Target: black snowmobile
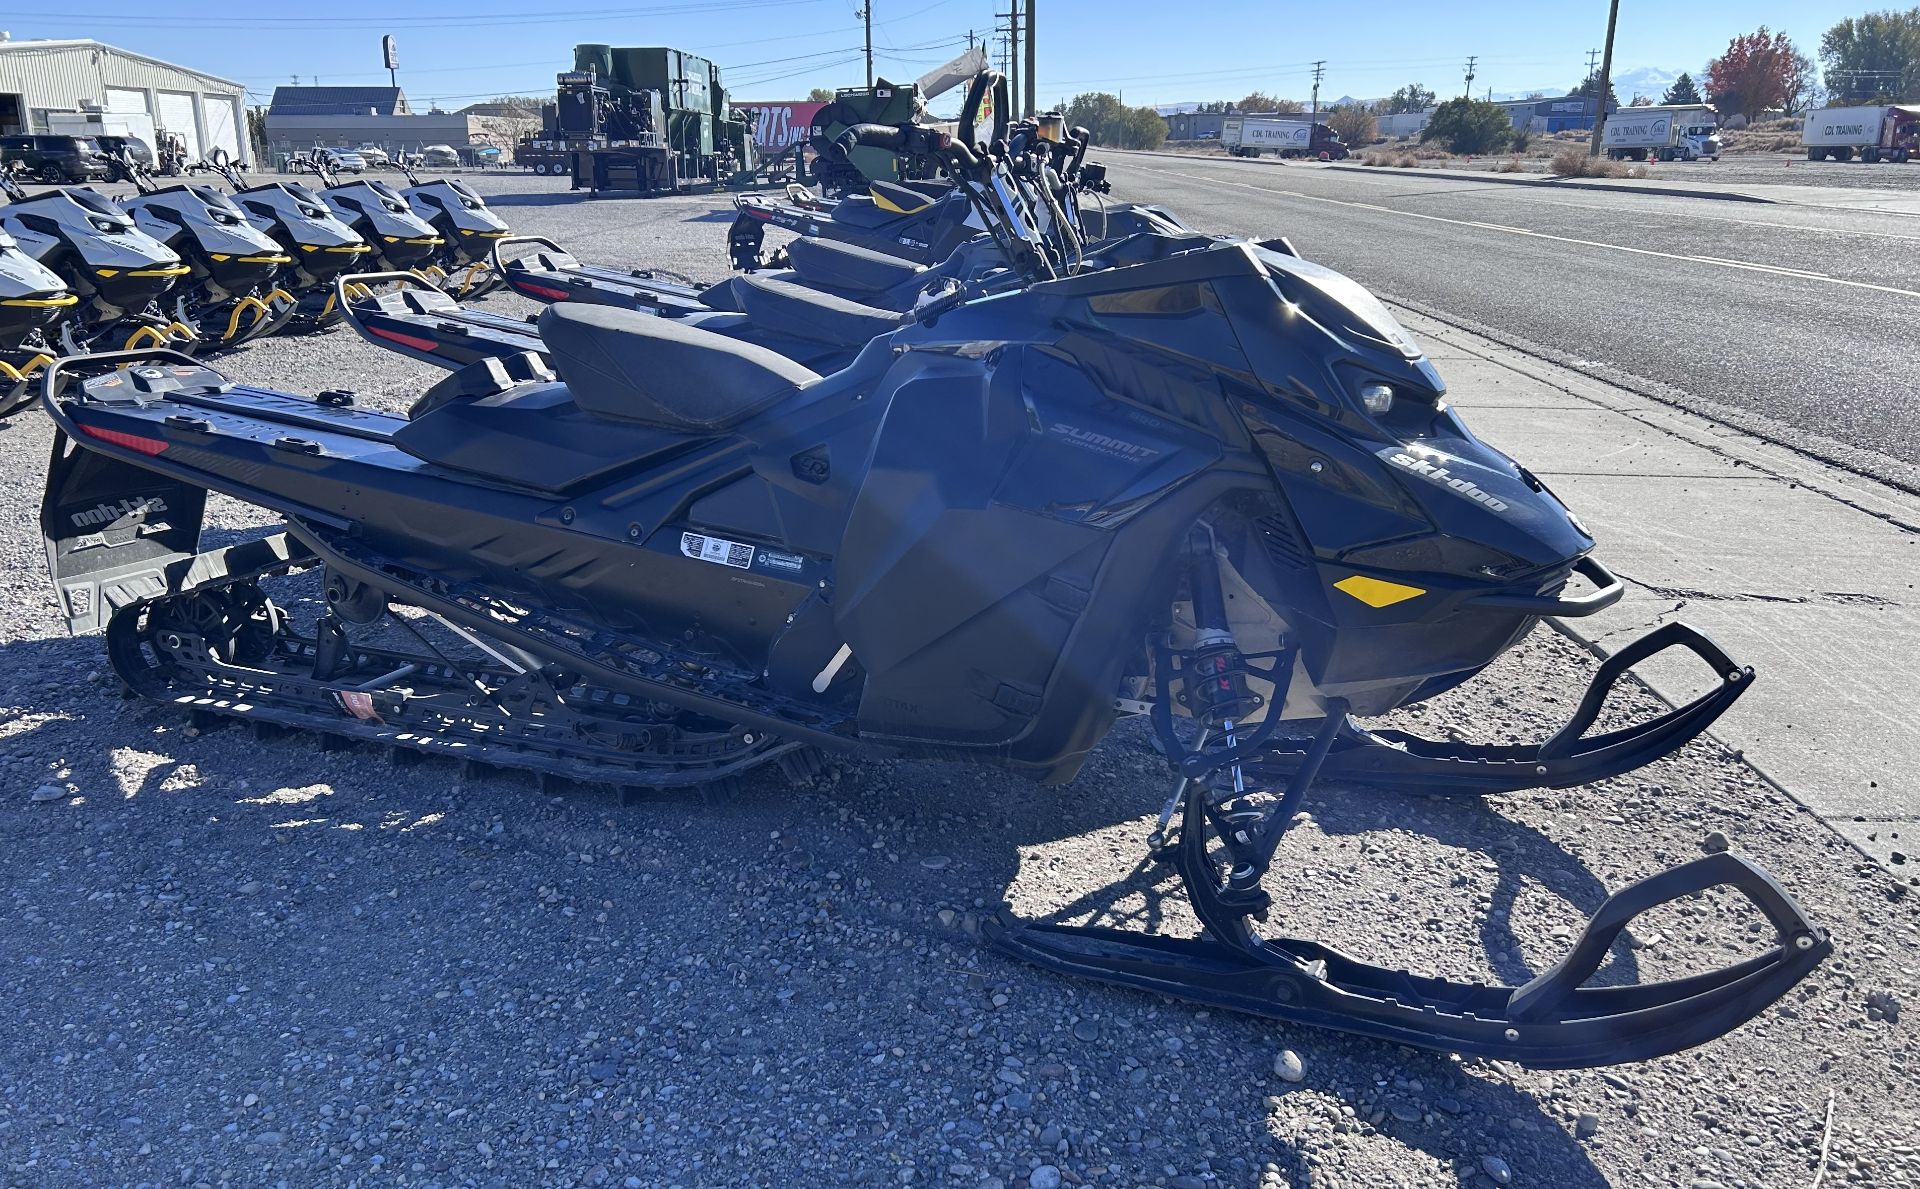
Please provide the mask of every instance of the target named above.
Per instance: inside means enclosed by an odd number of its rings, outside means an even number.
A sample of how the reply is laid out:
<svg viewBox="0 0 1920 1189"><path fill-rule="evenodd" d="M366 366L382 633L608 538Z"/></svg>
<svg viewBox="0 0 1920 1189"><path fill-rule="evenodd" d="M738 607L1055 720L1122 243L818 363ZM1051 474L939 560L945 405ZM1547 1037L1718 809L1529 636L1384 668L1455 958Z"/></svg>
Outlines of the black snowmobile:
<svg viewBox="0 0 1920 1189"><path fill-rule="evenodd" d="M1263 879L1294 810L1321 775L1447 794L1573 785L1636 769L1691 740L1740 695L1752 677L1701 634L1670 624L1606 662L1568 725L1542 745L1473 746L1365 730L1356 723L1467 682L1546 616L1591 615L1621 596L1581 525L1535 477L1474 437L1445 403L1438 374L1379 301L1345 276L1245 242L1219 244L1054 280L1042 255L1018 254L1026 288L927 312L830 376L676 320L561 303L540 316L557 379L535 355L474 363L424 392L407 417L239 384L178 353L146 352L56 362L43 383L58 433L42 514L52 578L71 629L106 628L110 662L136 694L203 713L592 782L655 788L723 781L765 764L804 779L821 748L997 764L1052 784L1069 780L1121 713L1148 715L1177 775L1158 845L1183 880L1206 934L1198 939L999 920L996 943L1041 965L1217 1005L1433 1049L1557 1068L1641 1060L1708 1041L1765 1009L1825 958L1831 941L1763 870L1728 852L1685 864L1615 893L1555 967L1520 988L1460 983L1364 964L1316 942L1262 937L1252 924L1272 906ZM1772 949L1726 968L1653 985L1586 987L1623 927L1648 908L1720 885L1747 894L1774 929ZM1676 647L1699 655L1718 679L1710 693L1650 721L1588 736L1609 689L1633 663ZM279 513L285 529L249 543L198 550L209 490ZM302 626L269 593L285 574L321 570L327 611ZM950 171L985 172L958 143L941 146ZM996 210L989 230L1021 239Z"/></svg>
<svg viewBox="0 0 1920 1189"><path fill-rule="evenodd" d="M75 355L97 350L131 349L151 345L190 350L198 340L191 328L162 312L162 299L191 270L172 249L138 229L128 211L89 188L64 187L29 196L10 176L0 180L11 201L0 212L0 226L23 251L62 279L77 301L60 306L42 334L60 355Z"/></svg>
<svg viewBox="0 0 1920 1189"><path fill-rule="evenodd" d="M53 361L54 354L44 335L44 328L79 301L68 289L64 280L23 251L10 235L0 230L0 418L30 402L36 390L34 383L37 371Z"/></svg>
<svg viewBox="0 0 1920 1189"><path fill-rule="evenodd" d="M949 181L875 182L867 195L852 195L831 204L800 185L788 185L783 201L754 194L735 198L736 218L729 232L729 252L734 268L745 271L781 266L782 259L763 260L764 235L769 226L791 231L801 238L825 238L927 267L948 259L959 246L986 231L964 188ZM1068 188L1102 196L1108 191L1104 167L1083 168L1091 138L1086 129L1067 129L1062 116L1052 112L1029 123L1037 134L1026 149L1014 149L1016 157L1030 151L1052 151L1052 166L1068 181ZM970 83L956 134L963 144L1006 144L1012 135L1006 80L998 72L984 71ZM1095 239L1116 238L1144 232L1174 233L1186 229L1172 213L1159 206L1103 203ZM1081 232L1076 205L1067 202L1062 210Z"/></svg>
<svg viewBox="0 0 1920 1189"><path fill-rule="evenodd" d="M827 241L809 241L784 274L743 274L711 287L676 285L651 278L621 276L617 285L602 278L561 289L548 272L535 281L520 257L500 269L517 290L532 289L540 299L621 305L630 297L634 308L765 347L818 371L839 370L873 338L896 331L931 300L954 304L965 298L1027 283L1009 264L1009 250L1045 256L1048 276L1078 267L1109 267L1116 259L1087 260L1071 219L1056 217L1065 187L1058 175L1022 157L1023 177L999 159L983 182L969 178L962 189L978 205L1003 204L1015 225L1053 231L1016 244L991 234L962 246L943 266L931 270ZM531 321L467 308L401 273L349 275L340 279L341 304L354 328L371 342L452 370L487 357L501 358L546 349ZM507 237L500 243L533 242L549 247L548 265L559 248L538 237ZM926 142L930 132L922 127L911 134L915 143ZM897 131L882 127L877 134L891 141ZM858 292L858 300L842 297L836 289ZM851 150L853 129L839 151ZM1021 131L1011 139L1017 147L1027 132ZM1051 215L1037 218L1034 203Z"/></svg>
<svg viewBox="0 0 1920 1189"><path fill-rule="evenodd" d="M298 300L274 280L293 259L272 237L251 225L246 214L228 197L205 185L189 184L155 188L138 173L132 175L140 193L121 202L140 229L174 250L189 269L162 302L171 319L192 329L203 345L233 345L277 332L297 313Z"/></svg>

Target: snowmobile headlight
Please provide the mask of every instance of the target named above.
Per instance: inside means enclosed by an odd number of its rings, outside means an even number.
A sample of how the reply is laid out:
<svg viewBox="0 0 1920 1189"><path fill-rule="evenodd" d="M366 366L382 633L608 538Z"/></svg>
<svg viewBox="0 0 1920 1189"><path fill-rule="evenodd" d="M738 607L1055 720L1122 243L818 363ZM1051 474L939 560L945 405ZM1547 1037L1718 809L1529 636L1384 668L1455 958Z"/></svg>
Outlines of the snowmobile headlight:
<svg viewBox="0 0 1920 1189"><path fill-rule="evenodd" d="M93 228L103 233L115 233L123 230L120 224L108 219L95 217L88 220Z"/></svg>
<svg viewBox="0 0 1920 1189"><path fill-rule="evenodd" d="M1390 412L1393 406L1395 394L1393 387L1384 383L1370 382L1360 386L1359 395L1363 406L1368 413L1375 416L1383 416Z"/></svg>

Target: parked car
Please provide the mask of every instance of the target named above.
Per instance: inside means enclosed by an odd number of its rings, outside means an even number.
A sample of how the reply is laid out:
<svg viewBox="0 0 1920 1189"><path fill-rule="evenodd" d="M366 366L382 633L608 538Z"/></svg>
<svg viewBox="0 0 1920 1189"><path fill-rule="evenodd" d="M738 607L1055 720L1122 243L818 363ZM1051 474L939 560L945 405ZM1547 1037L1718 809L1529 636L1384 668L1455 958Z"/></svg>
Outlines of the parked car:
<svg viewBox="0 0 1920 1189"><path fill-rule="evenodd" d="M384 148L371 144L363 144L352 151L362 158L369 168L389 168L392 164L390 156Z"/></svg>
<svg viewBox="0 0 1920 1189"><path fill-rule="evenodd" d="M424 167L436 169L461 167L462 162L457 152L450 145L428 145L423 148L421 156Z"/></svg>
<svg viewBox="0 0 1920 1189"><path fill-rule="evenodd" d="M357 174L364 173L367 168L367 162L359 153L341 149L320 148L315 150L315 156L336 173L343 172Z"/></svg>
<svg viewBox="0 0 1920 1189"><path fill-rule="evenodd" d="M151 147L141 138L134 136L100 135L92 138L109 157L117 158L123 149L131 156L135 163L145 168L152 169L156 163L156 157Z"/></svg>
<svg viewBox="0 0 1920 1189"><path fill-rule="evenodd" d="M0 137L0 164L11 165L16 162L28 173L44 181L77 183L105 179L110 174L110 161L97 142L88 137L45 135L16 135Z"/></svg>

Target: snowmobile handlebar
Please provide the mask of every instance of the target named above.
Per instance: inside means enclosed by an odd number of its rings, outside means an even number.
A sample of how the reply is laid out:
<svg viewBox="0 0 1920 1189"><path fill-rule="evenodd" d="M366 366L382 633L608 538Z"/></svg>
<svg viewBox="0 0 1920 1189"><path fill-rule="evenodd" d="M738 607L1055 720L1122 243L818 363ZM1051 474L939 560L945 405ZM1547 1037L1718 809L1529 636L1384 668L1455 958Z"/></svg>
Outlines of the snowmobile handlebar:
<svg viewBox="0 0 1920 1189"><path fill-rule="evenodd" d="M1572 571L1588 579L1596 589L1577 596L1492 594L1479 596L1471 600L1475 605L1520 611L1540 616L1583 617L1602 611L1618 602L1625 593L1625 582L1589 554L1576 562Z"/></svg>

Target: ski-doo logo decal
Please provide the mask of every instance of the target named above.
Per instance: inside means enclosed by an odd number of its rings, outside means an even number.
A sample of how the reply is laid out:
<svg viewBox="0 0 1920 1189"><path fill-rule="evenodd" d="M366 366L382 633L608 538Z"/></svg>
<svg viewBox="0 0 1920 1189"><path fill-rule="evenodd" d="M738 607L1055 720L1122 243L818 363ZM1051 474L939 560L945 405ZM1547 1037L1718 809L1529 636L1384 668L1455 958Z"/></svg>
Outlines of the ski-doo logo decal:
<svg viewBox="0 0 1920 1189"><path fill-rule="evenodd" d="M1081 448L1114 457L1136 462L1145 462L1159 456L1163 451L1061 422L1054 422L1048 431Z"/></svg>
<svg viewBox="0 0 1920 1189"><path fill-rule="evenodd" d="M754 552L754 546L693 533L682 533L681 550L685 556L699 560L744 569L751 568Z"/></svg>
<svg viewBox="0 0 1920 1189"><path fill-rule="evenodd" d="M156 496L137 499L124 499L112 504L102 503L92 508L71 514L71 519L75 526L82 528L114 523L128 517L143 518L147 515L167 512L168 507L164 498Z"/></svg>
<svg viewBox="0 0 1920 1189"><path fill-rule="evenodd" d="M1452 476L1445 466L1436 466L1432 463L1403 453L1396 453L1390 458L1394 464L1424 477L1437 484L1445 486L1465 497L1473 500L1496 512L1503 512L1509 510L1509 505L1467 479Z"/></svg>

